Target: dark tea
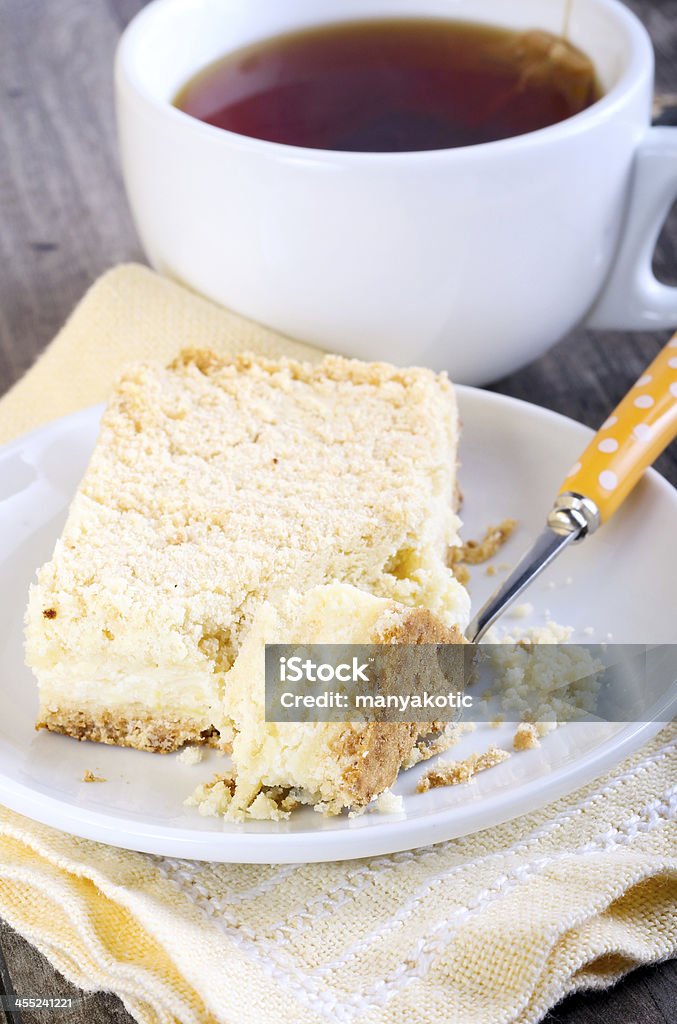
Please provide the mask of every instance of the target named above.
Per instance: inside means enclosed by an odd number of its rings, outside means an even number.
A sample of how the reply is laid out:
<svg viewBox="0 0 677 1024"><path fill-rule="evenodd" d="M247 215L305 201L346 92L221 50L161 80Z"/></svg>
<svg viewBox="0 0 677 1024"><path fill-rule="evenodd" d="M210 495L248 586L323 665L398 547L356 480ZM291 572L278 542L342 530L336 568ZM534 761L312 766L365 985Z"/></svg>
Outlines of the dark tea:
<svg viewBox="0 0 677 1024"><path fill-rule="evenodd" d="M443 149L489 142L527 133L561 121L590 106L601 94L591 60L566 40L540 30L518 32L498 27L439 19L391 19L347 22L316 27L268 39L231 53L202 70L181 89L173 102L178 108L207 123L246 136L296 146L355 152L398 152Z"/></svg>

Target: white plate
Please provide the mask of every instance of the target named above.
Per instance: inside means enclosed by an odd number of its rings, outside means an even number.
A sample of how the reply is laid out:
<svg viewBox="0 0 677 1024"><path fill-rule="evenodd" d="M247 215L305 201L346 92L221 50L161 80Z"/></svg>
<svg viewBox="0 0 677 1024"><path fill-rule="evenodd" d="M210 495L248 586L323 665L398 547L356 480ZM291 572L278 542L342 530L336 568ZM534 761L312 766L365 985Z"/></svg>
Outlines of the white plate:
<svg viewBox="0 0 677 1024"><path fill-rule="evenodd" d="M654 724L571 723L545 738L540 749L526 752L479 776L472 784L415 794L419 768L402 774L394 790L404 796L404 812L325 819L307 808L287 822L236 825L205 817L183 806L183 798L225 764L213 751L197 766L181 765L176 758L87 743L33 729L37 706L35 681L23 664L22 621L28 586L37 567L49 557L94 442L101 410L92 408L48 425L0 450L0 802L30 817L72 833L122 847L159 854L219 861L280 863L354 858L408 849L476 831L525 813L586 783L646 741L659 728ZM674 641L674 609L677 604L677 546L674 542L677 491L650 471L613 522L583 544L567 552L528 595L535 609L531 623L545 622L549 613L559 623L597 630L593 639L645 643ZM585 427L537 407L470 388L459 388L464 427L461 474L465 536L478 536L487 525L512 515L521 528L495 561L515 561L540 527L560 482L591 434ZM455 748L459 757L493 743L510 744L511 732L484 725ZM471 584L474 601L481 602L496 583L479 566ZM86 768L108 780L101 784L83 784Z"/></svg>

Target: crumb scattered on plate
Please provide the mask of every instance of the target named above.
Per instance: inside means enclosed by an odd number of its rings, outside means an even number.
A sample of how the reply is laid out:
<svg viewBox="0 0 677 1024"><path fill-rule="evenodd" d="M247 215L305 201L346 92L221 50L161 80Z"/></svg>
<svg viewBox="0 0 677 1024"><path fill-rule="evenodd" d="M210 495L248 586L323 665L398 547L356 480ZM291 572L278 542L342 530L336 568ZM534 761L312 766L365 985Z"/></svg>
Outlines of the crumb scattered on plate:
<svg viewBox="0 0 677 1024"><path fill-rule="evenodd" d="M82 781L86 783L102 783L108 781L103 777L97 776L89 770L84 770Z"/></svg>
<svg viewBox="0 0 677 1024"><path fill-rule="evenodd" d="M540 747L539 734L535 724L528 722L521 722L518 726L513 739L513 747L515 751L520 751L534 749Z"/></svg>
<svg viewBox="0 0 677 1024"><path fill-rule="evenodd" d="M456 785L470 781L477 772L489 769L501 763L511 756L509 751L491 745L483 754L473 754L462 760L446 762L441 760L433 767L427 770L418 782L417 789L419 793L425 792L433 788Z"/></svg>
<svg viewBox="0 0 677 1024"><path fill-rule="evenodd" d="M183 764L190 765L194 765L199 763L203 760L204 753L203 748L196 746L187 746L178 754L177 761Z"/></svg>
<svg viewBox="0 0 677 1024"><path fill-rule="evenodd" d="M403 811L403 796L394 793L388 788L376 798L374 806L377 811L381 813L397 813Z"/></svg>
<svg viewBox="0 0 677 1024"><path fill-rule="evenodd" d="M448 563L460 583L465 584L469 578L467 566L486 562L493 558L513 533L517 525L517 521L513 519L505 519L497 526L490 526L481 541L469 540L460 545L449 548L448 557Z"/></svg>
<svg viewBox="0 0 677 1024"><path fill-rule="evenodd" d="M492 689L500 702L500 711L514 721L531 721L539 727L544 723L557 723L579 718L594 711L599 690L601 665L586 646L568 643L574 629L550 622L545 625L524 630L521 636L492 633L487 649L497 679Z"/></svg>
<svg viewBox="0 0 677 1024"><path fill-rule="evenodd" d="M470 573L466 566L460 562L452 563L451 568L455 578L462 586L466 586L470 579Z"/></svg>
<svg viewBox="0 0 677 1024"><path fill-rule="evenodd" d="M515 606L507 613L513 618L518 619L528 617L534 613L534 606L530 602L526 602Z"/></svg>
<svg viewBox="0 0 677 1024"><path fill-rule="evenodd" d="M301 803L295 792L287 787L264 787L254 798L247 808L233 810L232 804L236 786L235 773L231 772L215 775L211 781L196 787L195 792L184 801L185 806L194 806L202 816L227 816L236 821L255 820L270 820L277 821L289 819L290 813ZM321 806L316 804L315 810L322 810Z"/></svg>

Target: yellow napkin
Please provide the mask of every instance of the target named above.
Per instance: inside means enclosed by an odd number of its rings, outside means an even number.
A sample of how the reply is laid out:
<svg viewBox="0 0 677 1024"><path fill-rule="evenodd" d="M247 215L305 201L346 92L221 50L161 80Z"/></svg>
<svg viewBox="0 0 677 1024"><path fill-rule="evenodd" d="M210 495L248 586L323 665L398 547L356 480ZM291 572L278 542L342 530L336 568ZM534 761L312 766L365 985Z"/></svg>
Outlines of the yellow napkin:
<svg viewBox="0 0 677 1024"><path fill-rule="evenodd" d="M670 725L646 747L596 783L537 812L480 834L414 851L353 862L291 866L211 865L131 853L65 835L0 808L0 915L38 947L66 977L86 989L109 989L119 994L134 1017L149 1024L307 1024L438 1024L534 1023L561 997L585 986L607 986L634 966L670 956L677 947L677 863L675 838L677 729ZM315 358L318 354L217 308L141 267L121 267L107 274L91 290L45 355L0 404L0 439L6 439L45 420L103 399L116 368L131 357L170 357L182 345L206 344L224 352L243 348Z"/></svg>

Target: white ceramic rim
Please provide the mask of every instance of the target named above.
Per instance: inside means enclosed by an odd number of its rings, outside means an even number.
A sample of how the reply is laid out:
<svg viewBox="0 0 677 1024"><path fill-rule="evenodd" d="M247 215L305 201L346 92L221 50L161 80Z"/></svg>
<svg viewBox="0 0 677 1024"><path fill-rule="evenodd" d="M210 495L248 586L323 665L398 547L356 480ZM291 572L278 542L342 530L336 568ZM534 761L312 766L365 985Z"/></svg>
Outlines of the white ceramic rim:
<svg viewBox="0 0 677 1024"><path fill-rule="evenodd" d="M574 137L593 127L598 120L614 115L634 89L640 86L647 69L653 75L654 61L652 44L646 29L634 13L617 0L591 0L619 22L627 37L630 53L628 64L613 87L588 108L556 124L511 138L448 149L387 153L348 152L300 147L253 138L207 124L175 107L167 99L158 99L144 84L134 70L132 54L143 35L169 7L190 6L192 0L153 0L132 19L119 40L115 61L115 78L117 88L176 124L177 129L194 133L196 137L212 141L221 139L221 143L247 152L283 156L289 159L333 164L372 161L379 163L409 163L422 160L453 160L459 163L471 158L487 158L530 148L548 141Z"/></svg>
<svg viewBox="0 0 677 1024"><path fill-rule="evenodd" d="M665 722L624 723L616 734L572 764L557 769L554 782L551 775L541 776L517 787L508 796L502 791L466 808L461 833L447 828L448 807L419 818L385 822L359 835L359 853L355 855L356 835L348 829L322 833L313 831L270 835L236 830L236 825L221 834L188 828L172 828L170 835L165 827L141 824L137 819L116 817L64 802L37 792L0 772L0 803L43 824L89 839L117 847L152 854L217 862L282 864L330 861L387 854L413 849L483 830L533 811L590 782L647 742L665 726ZM527 402L470 387L456 386L461 399L467 394L474 401L499 404L523 410L556 424L574 425L589 438L594 432L567 417ZM652 483L674 501L674 487L654 470L646 471ZM45 429L46 424L2 447L8 456ZM92 416L92 407L66 417L73 422Z"/></svg>

